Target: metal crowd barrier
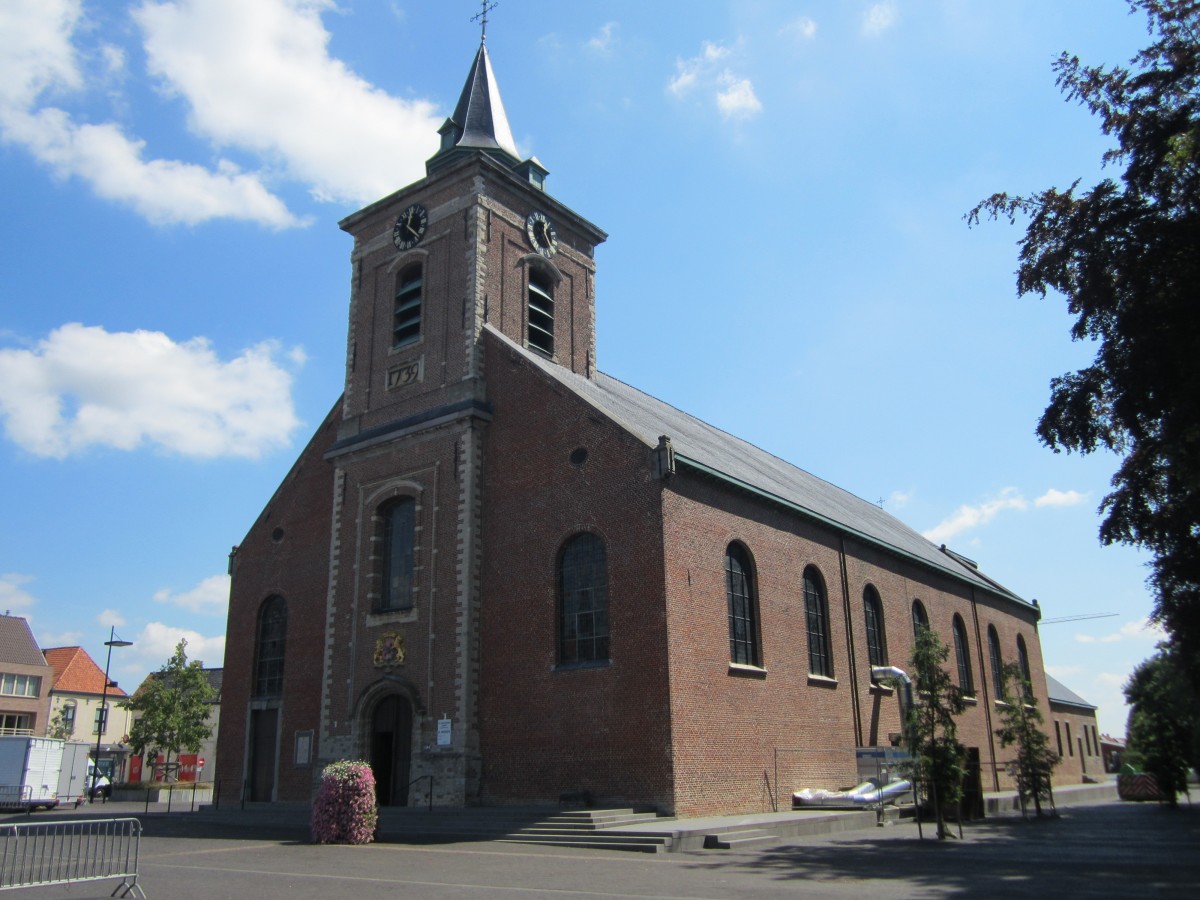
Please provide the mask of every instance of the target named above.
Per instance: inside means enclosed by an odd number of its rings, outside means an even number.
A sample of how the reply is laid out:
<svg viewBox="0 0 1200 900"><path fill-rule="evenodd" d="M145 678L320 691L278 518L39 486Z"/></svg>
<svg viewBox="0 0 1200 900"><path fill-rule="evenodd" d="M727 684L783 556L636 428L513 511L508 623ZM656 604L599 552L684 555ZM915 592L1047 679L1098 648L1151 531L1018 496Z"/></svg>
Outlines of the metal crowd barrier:
<svg viewBox="0 0 1200 900"><path fill-rule="evenodd" d="M141 822L136 818L94 819L0 825L0 891L28 887L114 879L121 879L110 896L146 898L137 882L141 831Z"/></svg>

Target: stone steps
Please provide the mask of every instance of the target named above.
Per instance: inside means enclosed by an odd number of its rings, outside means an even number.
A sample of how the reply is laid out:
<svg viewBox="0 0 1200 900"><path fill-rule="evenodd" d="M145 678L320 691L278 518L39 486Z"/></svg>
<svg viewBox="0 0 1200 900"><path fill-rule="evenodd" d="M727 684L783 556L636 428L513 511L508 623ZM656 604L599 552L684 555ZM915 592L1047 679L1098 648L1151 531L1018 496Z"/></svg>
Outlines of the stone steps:
<svg viewBox="0 0 1200 900"><path fill-rule="evenodd" d="M733 831L727 831L705 835L703 845L704 849L734 849L769 842L776 842L780 840L779 836L761 829L744 829Z"/></svg>
<svg viewBox="0 0 1200 900"><path fill-rule="evenodd" d="M657 814L628 808L615 809L592 809L563 811L543 817L539 821L511 831L499 839L503 842L565 847L580 849L600 849L655 853L670 849L674 838L670 833L641 831L635 834L611 830L623 825L643 825L661 820Z"/></svg>

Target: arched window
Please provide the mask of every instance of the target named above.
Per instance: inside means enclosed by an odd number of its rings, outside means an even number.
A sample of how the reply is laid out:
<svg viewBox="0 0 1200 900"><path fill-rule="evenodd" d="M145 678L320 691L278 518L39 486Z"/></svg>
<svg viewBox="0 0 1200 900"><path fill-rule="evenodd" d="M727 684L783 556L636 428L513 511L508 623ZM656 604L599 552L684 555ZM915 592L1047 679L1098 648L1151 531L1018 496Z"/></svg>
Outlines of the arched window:
<svg viewBox="0 0 1200 900"><path fill-rule="evenodd" d="M571 539L564 547L559 566L559 662L563 664L609 659L608 597L606 551L602 539L591 533L582 533Z"/></svg>
<svg viewBox="0 0 1200 900"><path fill-rule="evenodd" d="M554 353L554 309L553 286L549 278L535 267L531 266L528 273L528 346L551 358Z"/></svg>
<svg viewBox="0 0 1200 900"><path fill-rule="evenodd" d="M1017 645L1018 663L1024 683L1024 688L1026 699L1032 698L1032 678L1028 653L1023 636L1018 635L1017 640Z"/></svg>
<svg viewBox="0 0 1200 900"><path fill-rule="evenodd" d="M761 665L758 631L758 617L757 600L754 586L753 567L748 551L741 544L731 543L727 549L725 558L731 662L755 666Z"/></svg>
<svg viewBox="0 0 1200 900"><path fill-rule="evenodd" d="M967 631L962 618L956 614L953 619L952 626L959 687L964 695L973 696L975 692L972 678Z"/></svg>
<svg viewBox="0 0 1200 900"><path fill-rule="evenodd" d="M864 591L863 599L864 607L864 617L869 664L873 667L887 665L886 642L882 604L877 590L871 585L867 585Z"/></svg>
<svg viewBox="0 0 1200 900"><path fill-rule="evenodd" d="M1003 661L998 633L993 625L988 625L988 639L990 663L993 683L994 699L999 700L1005 700L1005 688L1003 672Z"/></svg>
<svg viewBox="0 0 1200 900"><path fill-rule="evenodd" d="M833 673L828 636L828 608L823 580L818 570L811 565L805 569L803 579L809 655L809 674L832 678Z"/></svg>
<svg viewBox="0 0 1200 900"><path fill-rule="evenodd" d="M913 601L912 608L912 617L914 636L918 636L922 627L929 628L929 621L927 613L921 601L918 599Z"/></svg>
<svg viewBox="0 0 1200 900"><path fill-rule="evenodd" d="M287 605L282 597L272 596L265 601L260 609L257 628L254 697L280 697L282 693L287 625Z"/></svg>
<svg viewBox="0 0 1200 900"><path fill-rule="evenodd" d="M415 542L415 500L406 497L394 500L383 507L380 512L382 520L382 583L379 604L380 611L412 609L413 603L414 554Z"/></svg>
<svg viewBox="0 0 1200 900"><path fill-rule="evenodd" d="M393 347L399 347L416 341L420 336L421 330L423 279L421 264L414 264L403 269L398 277L395 297L393 327Z"/></svg>

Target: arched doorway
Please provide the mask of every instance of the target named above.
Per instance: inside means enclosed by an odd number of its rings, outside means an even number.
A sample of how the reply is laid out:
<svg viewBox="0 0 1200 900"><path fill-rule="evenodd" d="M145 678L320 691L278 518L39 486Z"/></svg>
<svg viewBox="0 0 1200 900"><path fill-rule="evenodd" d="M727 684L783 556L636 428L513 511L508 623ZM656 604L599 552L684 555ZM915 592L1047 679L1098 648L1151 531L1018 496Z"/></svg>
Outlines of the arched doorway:
<svg viewBox="0 0 1200 900"><path fill-rule="evenodd" d="M371 717L370 740L370 761L376 781L377 802L381 805L407 806L412 728L412 706L405 697L393 693L381 700L376 706Z"/></svg>

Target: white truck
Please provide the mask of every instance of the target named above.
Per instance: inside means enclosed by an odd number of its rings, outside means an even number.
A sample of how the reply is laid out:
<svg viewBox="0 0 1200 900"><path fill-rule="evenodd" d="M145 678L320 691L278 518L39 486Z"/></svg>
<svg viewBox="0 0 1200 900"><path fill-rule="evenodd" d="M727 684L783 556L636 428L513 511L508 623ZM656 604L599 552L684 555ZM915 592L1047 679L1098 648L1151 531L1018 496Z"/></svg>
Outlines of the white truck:
<svg viewBox="0 0 1200 900"><path fill-rule="evenodd" d="M93 744L76 741L65 741L63 749L62 764L58 784L58 794L60 805L73 803L77 806L83 801L91 787L92 754L94 750Z"/></svg>
<svg viewBox="0 0 1200 900"><path fill-rule="evenodd" d="M38 808L52 809L59 804L59 783L62 766L64 741L58 739L22 736L0 736L0 809L31 811Z"/></svg>

